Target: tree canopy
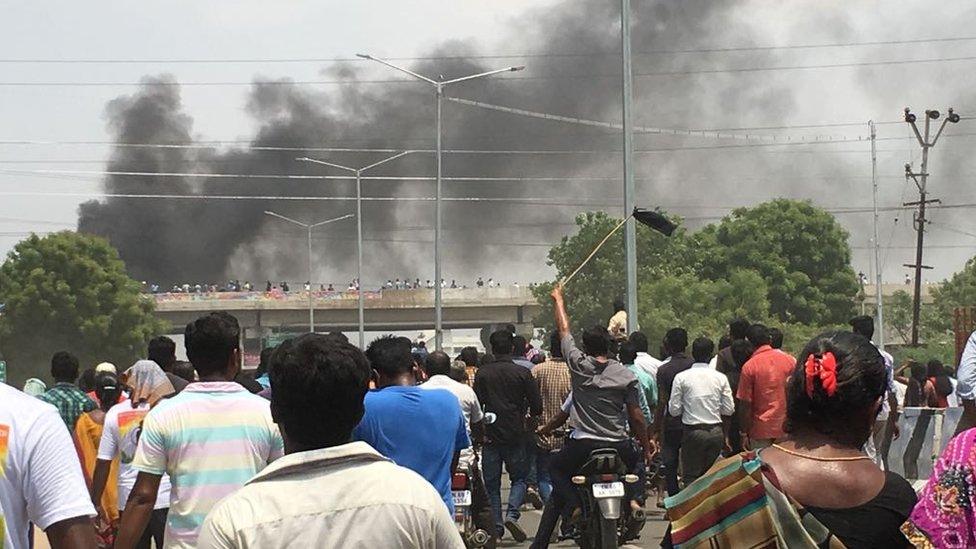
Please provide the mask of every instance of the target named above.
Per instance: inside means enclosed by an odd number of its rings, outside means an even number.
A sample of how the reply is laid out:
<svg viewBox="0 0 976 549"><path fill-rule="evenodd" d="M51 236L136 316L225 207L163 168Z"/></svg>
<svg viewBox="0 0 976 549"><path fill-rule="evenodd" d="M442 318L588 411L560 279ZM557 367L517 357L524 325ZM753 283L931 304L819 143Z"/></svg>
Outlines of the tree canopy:
<svg viewBox="0 0 976 549"><path fill-rule="evenodd" d="M153 315L153 303L141 296L139 284L128 276L116 250L103 238L70 232L61 232L42 237L33 235L17 244L0 267L0 303L4 303L4 314L0 318L0 347L8 364L8 374L12 383L20 383L29 377L49 378L49 359L54 352L65 349L78 357L83 369L103 360L126 366L144 353L146 342L164 327Z"/></svg>

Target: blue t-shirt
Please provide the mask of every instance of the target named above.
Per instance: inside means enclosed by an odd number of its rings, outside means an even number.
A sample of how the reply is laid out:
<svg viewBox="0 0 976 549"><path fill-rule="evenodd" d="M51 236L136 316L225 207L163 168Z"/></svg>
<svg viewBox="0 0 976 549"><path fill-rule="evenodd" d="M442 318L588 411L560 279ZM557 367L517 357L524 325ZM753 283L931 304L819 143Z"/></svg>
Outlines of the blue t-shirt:
<svg viewBox="0 0 976 549"><path fill-rule="evenodd" d="M464 417L457 398L447 390L427 390L412 386L391 386L369 391L365 398L365 415L353 433L353 438L368 443L381 454L393 460L396 464L411 469L425 478L439 492L453 516L454 510L451 494L451 469L454 453L470 446Z"/></svg>

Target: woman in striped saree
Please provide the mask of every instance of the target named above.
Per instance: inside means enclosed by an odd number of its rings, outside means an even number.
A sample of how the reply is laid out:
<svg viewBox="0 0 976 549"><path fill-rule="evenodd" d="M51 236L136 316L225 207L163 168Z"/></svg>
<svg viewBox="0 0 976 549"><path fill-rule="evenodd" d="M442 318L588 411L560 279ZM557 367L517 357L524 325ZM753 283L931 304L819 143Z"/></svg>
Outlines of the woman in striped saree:
<svg viewBox="0 0 976 549"><path fill-rule="evenodd" d="M666 500L671 527L671 541L675 547L837 548L906 547L907 541L899 529L917 501L909 483L894 473L884 473L861 451L880 408L886 385L883 359L871 341L849 332L834 332L815 337L800 354L797 367L786 384L787 400L786 438L759 453L748 452L717 463L710 471L678 494Z"/></svg>

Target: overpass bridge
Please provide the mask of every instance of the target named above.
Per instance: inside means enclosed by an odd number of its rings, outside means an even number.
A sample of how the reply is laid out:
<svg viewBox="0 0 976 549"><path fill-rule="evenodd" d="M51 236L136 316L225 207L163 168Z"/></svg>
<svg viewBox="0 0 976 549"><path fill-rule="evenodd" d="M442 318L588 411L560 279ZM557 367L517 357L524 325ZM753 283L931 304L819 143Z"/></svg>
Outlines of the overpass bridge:
<svg viewBox="0 0 976 549"><path fill-rule="evenodd" d="M247 333L253 334L271 330L305 330L308 324L308 291L270 292L163 293L153 295L156 305L155 314L159 318L170 323L176 331L204 313L221 310L235 315ZM488 288L442 289L444 329L481 328L488 325L509 323L526 327L541 310L529 287L506 287ZM432 330L434 322L434 289L429 289L365 291L365 327L367 331L397 331ZM354 291L312 291L316 326L324 330L354 331L358 329L358 294Z"/></svg>

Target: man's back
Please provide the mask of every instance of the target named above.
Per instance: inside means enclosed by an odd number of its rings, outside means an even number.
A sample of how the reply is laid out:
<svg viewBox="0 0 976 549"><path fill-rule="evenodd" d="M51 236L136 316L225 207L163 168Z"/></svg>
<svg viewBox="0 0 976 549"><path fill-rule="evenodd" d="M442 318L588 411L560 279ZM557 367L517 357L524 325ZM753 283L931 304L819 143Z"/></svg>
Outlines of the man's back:
<svg viewBox="0 0 976 549"><path fill-rule="evenodd" d="M628 438L628 427L626 411L626 404L639 405L638 382L635 374L616 360L599 361L585 354L576 347L572 336L566 335L562 340L562 350L570 369L573 392L573 406L570 413L570 420L581 430L598 437L614 440L624 440Z"/></svg>
<svg viewBox="0 0 976 549"><path fill-rule="evenodd" d="M677 401L683 413L679 416L684 425L712 425L720 423L723 416L731 416L735 410L732 392L727 377L723 374L711 368L706 363L697 365L676 375L672 387L671 402ZM669 402L669 412L674 413L676 406Z"/></svg>
<svg viewBox="0 0 976 549"><path fill-rule="evenodd" d="M543 425L547 423L560 411L562 403L566 400L572 388L569 369L565 361L560 358L552 358L534 367L532 375L538 385L543 407L543 411L539 421ZM540 437L540 442L543 448L549 450L558 450L561 446L561 440L550 434Z"/></svg>
<svg viewBox="0 0 976 549"><path fill-rule="evenodd" d="M250 393L236 382L198 382L189 385L178 396L160 402L146 417L133 464L135 470L157 475L169 474L171 482L171 504L165 537L167 547L193 547L207 513L217 501L235 491L269 463L283 455L282 438L271 417L269 401Z"/></svg>
<svg viewBox="0 0 976 549"><path fill-rule="evenodd" d="M238 492L219 503L209 515L200 537L200 549L253 547L257 548L296 547L369 547L462 548L463 544L440 496L425 479L408 469L393 464L362 441L336 447L290 454L265 469Z"/></svg>
<svg viewBox="0 0 976 549"><path fill-rule="evenodd" d="M529 411L534 415L538 415L542 412L541 397L530 370L516 364L509 358L501 358L495 362L481 366L478 370L475 380L474 389L485 410L497 414L496 422L486 426L486 435L489 442L503 445L520 443L525 432L524 419Z"/></svg>
<svg viewBox="0 0 976 549"><path fill-rule="evenodd" d="M694 360L682 352L673 354L658 370L656 379L660 404L666 407L668 403L662 399L670 397L675 377L680 373L689 369L694 364ZM669 414L665 414L665 429L671 429L680 430L682 426L680 418L673 417Z"/></svg>
<svg viewBox="0 0 976 549"><path fill-rule="evenodd" d="M72 433L78 418L84 413L96 409L96 403L74 384L65 382L59 382L37 398L55 406L67 427Z"/></svg>
<svg viewBox="0 0 976 549"><path fill-rule="evenodd" d="M77 517L91 516L95 514L76 453L69 434L56 408L0 382L0 546L15 549L27 549L30 545L28 524L33 523L43 530L58 522Z"/></svg>
<svg viewBox="0 0 976 549"><path fill-rule="evenodd" d="M783 436L783 425L786 415L786 383L795 366L795 359L789 355L778 351L767 345L758 348L750 359L743 365L736 397L751 404L752 416L752 425L749 436L755 439L774 439Z"/></svg>
<svg viewBox="0 0 976 549"><path fill-rule="evenodd" d="M451 464L455 453L470 445L463 414L457 399L453 394L445 390L427 390L412 386L389 386L384 388L370 391L365 398L365 413L360 423L353 432L353 438L367 443L383 455L421 475L436 489L449 509L453 510L451 491Z"/></svg>

